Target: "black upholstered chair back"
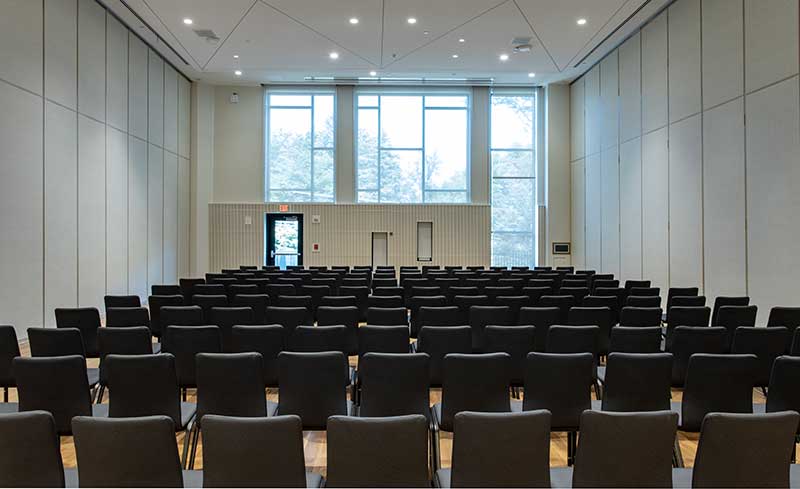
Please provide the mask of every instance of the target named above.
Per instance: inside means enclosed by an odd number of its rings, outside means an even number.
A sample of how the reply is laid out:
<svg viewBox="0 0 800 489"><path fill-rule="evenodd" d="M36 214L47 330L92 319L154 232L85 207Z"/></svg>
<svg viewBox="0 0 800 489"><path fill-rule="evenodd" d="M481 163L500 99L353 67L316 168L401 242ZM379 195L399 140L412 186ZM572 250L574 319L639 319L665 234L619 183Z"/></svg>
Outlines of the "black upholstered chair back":
<svg viewBox="0 0 800 489"><path fill-rule="evenodd" d="M207 326L169 326L165 332L162 343L162 352L174 355L179 387L190 388L196 387L196 369L195 356L199 353L220 353L222 349L222 340L220 331L217 326L211 325Z"/></svg>
<svg viewBox="0 0 800 489"><path fill-rule="evenodd" d="M510 402L509 391L511 380L511 356L505 353L463 354L452 353L445 356L444 360L440 428L446 431L452 431L454 415L462 411L495 412L510 412Z"/></svg>
<svg viewBox="0 0 800 489"><path fill-rule="evenodd" d="M152 355L118 355L114 354L107 356L104 363L109 394L109 417L134 417L160 415L169 417L173 422L176 430L182 427L180 393L174 356L168 353Z"/></svg>
<svg viewBox="0 0 800 489"><path fill-rule="evenodd" d="M598 354L598 349L600 330L599 326L562 326L558 325L550 328L548 332L546 351L549 353L582 353L586 352L590 353L596 357Z"/></svg>
<svg viewBox="0 0 800 489"><path fill-rule="evenodd" d="M171 326L199 326L205 324L204 319L203 310L200 306L195 305L191 306L163 306L160 310L160 317L161 323L164 328Z"/></svg>
<svg viewBox="0 0 800 489"><path fill-rule="evenodd" d="M32 357L52 357L74 355L86 356L81 331L76 328L28 328L28 341L31 354Z"/></svg>
<svg viewBox="0 0 800 489"><path fill-rule="evenodd" d="M629 327L615 326L611 331L611 335L609 349L610 353L616 352L623 353L657 353L661 351L662 330L659 326L647 327Z"/></svg>
<svg viewBox="0 0 800 489"><path fill-rule="evenodd" d="M430 360L430 386L437 387L442 385L444 359L447 354L456 353L468 354L472 352L472 335L470 326L440 327L434 327L426 326L421 329L417 344L417 352L429 354Z"/></svg>
<svg viewBox="0 0 800 489"><path fill-rule="evenodd" d="M767 327L780 326L786 327L789 332L790 339L788 340L785 352L789 354L791 345L791 339L800 324L800 307L790 307L776 306L771 309L767 323Z"/></svg>
<svg viewBox="0 0 800 489"><path fill-rule="evenodd" d="M110 308L136 308L141 307L141 301L139 295L106 295L104 298L104 305L106 312Z"/></svg>
<svg viewBox="0 0 800 489"><path fill-rule="evenodd" d="M683 297L698 296L699 290L697 287L670 287L668 290L668 294L666 307L667 311L672 305L672 301L674 297Z"/></svg>
<svg viewBox="0 0 800 489"><path fill-rule="evenodd" d="M552 430L556 431L560 430L571 431L579 428L580 414L591 407L591 395L590 391L593 381L594 356L589 353L557 354L533 352L528 355L526 364L525 381L525 395L523 401L523 409L527 411L545 409L552 413Z"/></svg>
<svg viewBox="0 0 800 489"><path fill-rule="evenodd" d="M317 309L317 323L319 326L340 325L345 327L347 331L346 348L346 354L350 355L354 355L358 353L358 335L359 311L356 306L319 306Z"/></svg>
<svg viewBox="0 0 800 489"><path fill-rule="evenodd" d="M608 354L611 329L613 325L612 310L607 307L572 307L569 312L567 324L574 326L596 326L600 329L596 338L597 343L596 348L599 354L603 355Z"/></svg>
<svg viewBox="0 0 800 489"><path fill-rule="evenodd" d="M288 350L298 352L312 353L316 352L337 351L349 356L348 341L348 332L345 326L338 325L334 326L298 326L289 341Z"/></svg>
<svg viewBox="0 0 800 489"><path fill-rule="evenodd" d="M511 382L512 386L522 386L524 381L525 365L528 353L534 351L534 347L536 334L534 326L500 326L490 325L485 327L485 347L484 351L488 353L507 353L511 358Z"/></svg>
<svg viewBox="0 0 800 489"><path fill-rule="evenodd" d="M181 295L183 298L183 291L179 285L169 284L155 284L151 286L151 295L156 296L164 296ZM186 296L187 300L191 296Z"/></svg>
<svg viewBox="0 0 800 489"><path fill-rule="evenodd" d="M748 306L750 303L750 298L747 296L717 296L714 302L711 319L711 326L725 326L725 324L721 323L719 313L721 307L728 306Z"/></svg>
<svg viewBox="0 0 800 489"><path fill-rule="evenodd" d="M662 309L659 307L623 307L620 314L620 326L637 327L647 327L660 326L662 318Z"/></svg>
<svg viewBox="0 0 800 489"><path fill-rule="evenodd" d="M427 306L423 306L417 311L418 319L418 325L420 328L426 326L455 326L466 325L460 321L464 320L458 306L439 306L435 307Z"/></svg>
<svg viewBox="0 0 800 489"><path fill-rule="evenodd" d="M561 324L568 324L569 309L577 305L574 295L560 295L550 295L542 296L539 300L538 307L558 307L561 313L560 320Z"/></svg>
<svg viewBox="0 0 800 489"><path fill-rule="evenodd" d="M150 328L150 319L148 309L143 307L110 307L106 309L106 327L140 327L142 326Z"/></svg>
<svg viewBox="0 0 800 489"><path fill-rule="evenodd" d="M556 307L524 307L520 309L517 325L528 325L535 326L535 332L534 351L544 352L546 348L548 332L550 327L555 324L559 324L561 315L560 309Z"/></svg>
<svg viewBox="0 0 800 489"><path fill-rule="evenodd" d="M100 315L98 309L91 307L86 308L56 308L55 311L56 324L58 328L76 328L80 330L86 356L90 358L95 358L99 355L97 343L97 331L101 326Z"/></svg>
<svg viewBox="0 0 800 489"><path fill-rule="evenodd" d="M408 314L405 307L374 307L370 306L367 310L367 325L385 326L406 325L408 324Z"/></svg>
<svg viewBox="0 0 800 489"><path fill-rule="evenodd" d="M59 439L54 418L49 412L39 410L7 414L0 414L0 487L65 487L65 476L62 462Z"/></svg>
<svg viewBox="0 0 800 489"><path fill-rule="evenodd" d="M766 405L766 412L791 411L800 412L800 389L796 389L800 382L800 357L786 356L779 356L774 362L771 374Z"/></svg>
<svg viewBox="0 0 800 489"><path fill-rule="evenodd" d="M181 306L185 304L183 295L179 293L168 295L159 295L155 294L148 297L148 306L150 317L150 325L153 335L160 338L166 326L161 320L161 308L167 306Z"/></svg>
<svg viewBox="0 0 800 489"><path fill-rule="evenodd" d="M602 407L603 411L623 411L625 412L670 410L672 354L668 353L610 353L607 360Z"/></svg>
<svg viewBox="0 0 800 489"><path fill-rule="evenodd" d="M207 414L216 414L226 416L253 417L267 417L265 386L263 375L263 360L260 353L248 352L246 353L201 353L196 355L197 403L197 420L202 424L202 418Z"/></svg>
<svg viewBox="0 0 800 489"><path fill-rule="evenodd" d="M249 307L215 307L211 309L211 314L208 323L219 327L222 339L222 346L223 352L232 352L232 342L231 338L233 325L247 325L254 324L253 319L253 310Z"/></svg>
<svg viewBox="0 0 800 489"><path fill-rule="evenodd" d="M286 307L268 306L267 311L266 320L267 324L276 324L281 325L284 329L284 345L288 346L295 329L300 325L305 324L305 319L308 313L306 308L302 307Z"/></svg>
<svg viewBox="0 0 800 489"><path fill-rule="evenodd" d="M673 306L668 311L667 319L668 323L666 332L665 345L666 350L670 351L674 338L675 328L682 326L691 327L708 327L711 311L708 306Z"/></svg>
<svg viewBox="0 0 800 489"><path fill-rule="evenodd" d="M269 296L265 294L236 294L230 302L233 307L250 307L253 313L252 322L254 324L266 324L266 310L270 303L269 300Z"/></svg>
<svg viewBox="0 0 800 489"><path fill-rule="evenodd" d="M312 353L283 352L278 356L279 376L279 400L278 415L294 414L301 417L304 430L317 430L326 428L328 417L335 415L347 415L346 387L348 366L346 357L342 352L330 352Z"/></svg>
<svg viewBox="0 0 800 489"><path fill-rule="evenodd" d="M511 309L507 306L471 306L469 312L469 323L472 333L472 345L474 351L482 351L485 347L485 336L484 331L487 325L508 325L513 324L511 321Z"/></svg>
<svg viewBox="0 0 800 489"><path fill-rule="evenodd" d="M15 386L12 368L14 358L19 357L20 355L19 345L14 327L9 325L0 325L0 387L11 387Z"/></svg>
<svg viewBox="0 0 800 489"><path fill-rule="evenodd" d="M429 415L429 369L430 357L424 353L409 354L387 353L366 353L359 362L359 380L361 388L359 411L359 416L368 417L393 416L413 414Z"/></svg>
<svg viewBox="0 0 800 489"><path fill-rule="evenodd" d="M636 296L630 295L626 297L623 307L661 307L661 298L657 296Z"/></svg>
<svg viewBox="0 0 800 489"><path fill-rule="evenodd" d="M757 316L757 306L753 305L747 306L721 306L718 311L717 318L720 326L726 328L728 332L726 346L730 349L736 329L742 326L754 328Z"/></svg>
<svg viewBox="0 0 800 489"><path fill-rule="evenodd" d="M152 344L152 338L149 329L142 326L137 327L115 328L101 328L98 333L98 339L100 354L99 372L101 384L106 385L106 364L105 360L109 354L130 355L147 355L153 353Z"/></svg>
<svg viewBox="0 0 800 489"><path fill-rule="evenodd" d="M358 328L358 354L361 359L366 353L409 353L410 341L409 331L406 326L375 326L369 325Z"/></svg>
<svg viewBox="0 0 800 489"><path fill-rule="evenodd" d="M756 328L758 327L739 327L735 330L730 353L739 354L754 354L758 360L755 382L757 387L768 387L771 371L776 358L784 353L789 337L788 330L784 327Z"/></svg>
<svg viewBox="0 0 800 489"><path fill-rule="evenodd" d="M681 326L673 329L673 341L669 351L673 354L672 385L676 387L683 386L686 378L689 361L692 355L697 353L720 354L726 352L726 343L727 331L721 327L685 327Z"/></svg>
<svg viewBox="0 0 800 489"><path fill-rule="evenodd" d="M267 387L278 387L277 355L285 349L284 336L284 330L282 326L274 324L272 325L242 325L233 326L231 333L231 351L235 353L256 352L262 355L264 370L264 381Z"/></svg>

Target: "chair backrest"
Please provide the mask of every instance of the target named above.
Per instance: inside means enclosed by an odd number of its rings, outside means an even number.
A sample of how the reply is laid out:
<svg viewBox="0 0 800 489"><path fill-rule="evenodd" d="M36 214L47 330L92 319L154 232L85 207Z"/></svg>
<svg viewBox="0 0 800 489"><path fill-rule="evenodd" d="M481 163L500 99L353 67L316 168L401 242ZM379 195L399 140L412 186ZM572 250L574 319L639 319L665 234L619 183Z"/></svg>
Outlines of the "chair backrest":
<svg viewBox="0 0 800 489"><path fill-rule="evenodd" d="M110 307L106 309L106 327L132 327L143 326L149 329L150 323L149 313L146 307L124 307L120 308L114 307Z"/></svg>
<svg viewBox="0 0 800 489"><path fill-rule="evenodd" d="M511 309L507 306L471 306L469 310L469 323L472 333L472 346L474 351L482 351L485 346L485 339L484 330L487 325L511 325L510 317Z"/></svg>
<svg viewBox="0 0 800 489"><path fill-rule="evenodd" d="M376 289L374 294L368 296L367 302L369 308L375 307L380 308L404 308L404 301L401 294L392 294L392 289L386 290L378 290ZM383 292L389 292L387 293L381 293Z"/></svg>
<svg viewBox="0 0 800 489"><path fill-rule="evenodd" d="M274 282L267 285L267 295L274 301L277 297L282 296L296 295L296 291L295 286L291 284L281 283L274 283Z"/></svg>
<svg viewBox="0 0 800 489"><path fill-rule="evenodd" d="M367 310L367 325L383 326L408 325L408 314L405 307L374 307L370 306Z"/></svg>
<svg viewBox="0 0 800 489"><path fill-rule="evenodd" d="M267 386L274 387L278 386L277 360L278 354L285 349L283 326L274 324L272 325L251 325L233 326L231 334L231 348L234 353L256 352L262 354L264 382Z"/></svg>
<svg viewBox="0 0 800 489"><path fill-rule="evenodd" d="M246 325L253 324L253 310L249 307L212 307L210 317L208 323L219 327L221 335L223 352L232 352L232 328L236 325Z"/></svg>
<svg viewBox="0 0 800 489"><path fill-rule="evenodd" d="M748 306L750 302L750 298L747 296L737 296L733 297L727 296L717 296L714 302L711 320L711 326L724 326L726 325L720 322L719 312L721 307L728 306Z"/></svg>
<svg viewBox="0 0 800 489"><path fill-rule="evenodd" d="M13 370L17 385L19 401L19 411L41 410L50 412L55 420L57 430L59 434L67 435L71 434L71 419L75 416L91 416L91 400L84 357L75 355L67 356L35 358L29 357L16 357L13 362Z"/></svg>
<svg viewBox="0 0 800 489"><path fill-rule="evenodd" d="M179 285L169 284L155 284L151 286L151 295L156 296L164 296L181 295L183 298L183 291Z"/></svg>
<svg viewBox="0 0 800 489"><path fill-rule="evenodd" d="M771 308L767 324L768 327L777 326L785 326L789 331L790 337L794 335L795 330L800 326L800 307L790 307L776 306ZM787 354L789 351L788 344L787 346Z"/></svg>
<svg viewBox="0 0 800 489"><path fill-rule="evenodd" d="M335 415L347 415L346 391L348 363L343 353L329 351L317 353L281 352L278 357L279 375L279 415L295 414L301 417L304 430L326 429L328 417Z"/></svg>
<svg viewBox="0 0 800 489"><path fill-rule="evenodd" d="M14 327L9 325L0 325L0 387L11 387L15 385L12 369L13 359L20 356L19 345Z"/></svg>
<svg viewBox="0 0 800 489"><path fill-rule="evenodd" d="M81 487L183 487L183 480L177 445L171 419L165 416L153 416L133 418L96 418L80 416L73 420L75 449L77 461L80 467L79 478Z"/></svg>
<svg viewBox="0 0 800 489"><path fill-rule="evenodd" d="M349 355L354 355L358 353L358 335L359 311L356 306L319 306L317 309L317 322L318 326L338 325L344 326L347 331L346 348L345 353Z"/></svg>
<svg viewBox="0 0 800 489"><path fill-rule="evenodd" d="M343 307L348 306L358 307L357 297L350 295L342 295L340 296L326 296L321 298L320 306Z"/></svg>
<svg viewBox="0 0 800 489"><path fill-rule="evenodd" d="M629 327L615 326L611 331L611 336L609 346L609 352L630 353L657 353L661 351L662 330L659 326L647 327Z"/></svg>
<svg viewBox="0 0 800 489"><path fill-rule="evenodd" d="M692 476L692 487L725 487L738 488L761 487L790 487L790 465L795 443L795 435L800 417L797 412L777 412L765 414L744 414L712 413L707 415L703 421Z"/></svg>
<svg viewBox="0 0 800 489"><path fill-rule="evenodd" d="M523 401L523 410L528 411L542 409L548 410L552 413L551 430L576 430L579 426L580 416L583 411L591 408L591 396L590 389L593 382L593 374L594 356L589 353L557 354L533 352L527 356L525 379L525 395Z"/></svg>
<svg viewBox="0 0 800 489"><path fill-rule="evenodd" d="M625 300L623 307L660 307L661 303L661 298L657 296L637 296L629 295Z"/></svg>
<svg viewBox="0 0 800 489"><path fill-rule="evenodd" d="M766 405L766 411L770 412L787 411L791 410L800 412L800 389L796 389L800 382L800 357L790 356L779 356L774 362L771 374Z"/></svg>
<svg viewBox="0 0 800 489"><path fill-rule="evenodd" d="M346 416L332 416L328 422L327 443L327 462L326 487L431 487L428 471L428 422L423 415L408 415L380 418L362 418Z"/></svg>
<svg viewBox="0 0 800 489"><path fill-rule="evenodd" d="M215 414L227 416L254 417L263 417L267 415L265 392L265 384L263 376L263 360L260 353L248 352L244 353L200 353L196 355L196 375L198 391L197 398L197 420L202 424L202 418L207 414Z"/></svg>
<svg viewBox="0 0 800 489"><path fill-rule="evenodd" d="M568 316L568 320L567 324L574 326L597 326L599 329L596 339L597 343L596 348L598 352L603 355L608 354L611 329L614 323L611 309L607 307L571 307Z"/></svg>
<svg viewBox="0 0 800 489"><path fill-rule="evenodd" d="M670 409L670 398L672 354L668 353L651 353L647 354L633 353L610 353L607 360L602 407L603 411L657 411Z"/></svg>
<svg viewBox="0 0 800 489"><path fill-rule="evenodd" d="M675 328L672 337L672 344L669 350L673 354L672 385L676 387L683 386L685 381L690 358L694 354L699 353L720 354L726 352L726 341L727 331L720 327L686 327L680 326Z"/></svg>
<svg viewBox="0 0 800 489"><path fill-rule="evenodd" d="M348 332L345 326L338 325L334 326L298 326L289 341L288 348L289 351L311 353L316 352L337 351L349 356L348 349Z"/></svg>
<svg viewBox="0 0 800 489"><path fill-rule="evenodd" d="M651 280L626 280L623 287L627 290L631 290L632 288L647 287L651 286Z"/></svg>
<svg viewBox="0 0 800 489"><path fill-rule="evenodd" d="M195 284L192 288L192 296L197 295L227 295L226 284L217 280L214 284ZM235 283L236 279L231 277L230 283Z"/></svg>
<svg viewBox="0 0 800 489"><path fill-rule="evenodd" d="M153 353L150 330L145 327L141 326L139 327L113 328L101 328L98 333L98 342L100 354L100 383L104 385L106 382L106 370L105 359L109 354L132 355L145 355Z"/></svg>
<svg viewBox="0 0 800 489"><path fill-rule="evenodd" d="M196 387L196 370L195 355L199 353L220 353L222 349L222 342L220 330L217 326L169 326L165 331L162 343L162 352L174 355L179 387Z"/></svg>
<svg viewBox="0 0 800 489"><path fill-rule="evenodd" d="M698 296L699 290L697 287L670 287L668 290L667 306L666 304L667 311L672 305L672 299L675 297L681 297Z"/></svg>
<svg viewBox="0 0 800 489"><path fill-rule="evenodd" d="M200 294L192 296L191 301L193 304L202 308L204 321L210 319L211 311L212 307L227 307L229 304L229 300L227 295L219 294L221 295L213 295Z"/></svg>
<svg viewBox="0 0 800 489"><path fill-rule="evenodd" d="M430 360L430 385L437 387L442 385L444 359L447 354L456 353L472 353L472 337L471 328L467 326L443 327L434 327L426 326L421 329L417 343L417 352L429 354Z"/></svg>
<svg viewBox="0 0 800 489"><path fill-rule="evenodd" d="M58 328L75 328L80 329L85 352L88 357L97 357L98 353L97 342L97 331L101 326L100 314L97 308L90 307L86 308L56 308L55 311L56 324Z"/></svg>
<svg viewBox="0 0 800 489"><path fill-rule="evenodd" d="M555 324L559 324L561 315L561 310L556 307L522 307L519 312L519 316L517 322L518 325L531 325L536 327L535 332L534 351L544 352L546 348L548 332L550 327Z"/></svg>
<svg viewBox="0 0 800 489"><path fill-rule="evenodd" d="M78 355L85 357L85 351L80 330L76 328L28 328L28 341L32 357L51 357L71 355Z"/></svg>
<svg viewBox="0 0 800 489"><path fill-rule="evenodd" d="M711 412L742 413L752 413L752 392L755 382L757 358L753 355L693 354L689 360L682 402L681 430L699 432L704 417Z"/></svg>
<svg viewBox="0 0 800 489"><path fill-rule="evenodd" d="M187 300L193 295L194 291L194 286L197 285L206 283L206 278L180 278L179 281L180 294L184 296Z"/></svg>
<svg viewBox="0 0 800 489"><path fill-rule="evenodd" d="M232 302L236 295L257 295L261 292L257 284L246 284L236 283L234 284L229 284L226 289L227 294L230 302Z"/></svg>
<svg viewBox="0 0 800 489"><path fill-rule="evenodd" d="M580 441L577 448L572 480L572 487L672 487L672 452L677 431L678 415L670 410L653 412L614 413L588 410L581 414L580 427Z"/></svg>
<svg viewBox="0 0 800 489"><path fill-rule="evenodd" d="M104 359L108 386L110 392L108 409L109 417L133 417L157 415L167 416L173 421L176 430L182 428L180 394L174 356L167 353L152 355L110 355Z"/></svg>
<svg viewBox="0 0 800 489"><path fill-rule="evenodd" d="M269 296L265 294L236 294L231 301L231 305L235 307L250 307L253 315L252 320L253 324L266 324L266 310L269 305Z"/></svg>
<svg viewBox="0 0 800 489"><path fill-rule="evenodd" d="M442 393L442 403L440 429L452 432L454 415L462 411L495 412L510 412L509 392L511 377L511 356L505 353L465 354L452 353L445 356L444 361Z"/></svg>
<svg viewBox="0 0 800 489"><path fill-rule="evenodd" d="M784 353L789 338L788 331L785 327L772 327L768 328L756 327L738 327L735 331L731 348L731 352L735 354L754 354L758 360L755 382L757 387L767 387L770 380L770 375L775 359Z"/></svg>
<svg viewBox="0 0 800 489"><path fill-rule="evenodd" d="M662 318L662 309L659 307L624 307L621 309L619 325L621 326L638 327L645 327L660 326Z"/></svg>
<svg viewBox="0 0 800 489"><path fill-rule="evenodd" d="M418 314L419 327L430 326L455 326L464 325L462 322L463 318L461 314L458 306L438 306L434 307L428 306L419 307Z"/></svg>
<svg viewBox="0 0 800 489"><path fill-rule="evenodd" d="M106 295L104 298L104 305L107 312L109 308L136 308L141 307L141 301L139 295Z"/></svg>
<svg viewBox="0 0 800 489"><path fill-rule="evenodd" d="M176 326L199 326L204 324L204 320L203 309L199 306L194 305L192 306L162 306L160 310L160 319L163 327Z"/></svg>
<svg viewBox="0 0 800 489"><path fill-rule="evenodd" d="M711 312L710 308L706 306L672 306L667 313L667 322L670 329L680 326L701 327L705 327L709 325L709 320Z"/></svg>
<svg viewBox="0 0 800 489"><path fill-rule="evenodd" d="M410 339L408 327L404 326L376 326L369 325L358 328L358 354L360 360L366 353L409 353L409 342Z"/></svg>
<svg viewBox="0 0 800 489"><path fill-rule="evenodd" d="M561 315L560 319L561 323L566 324L568 320L569 309L577 304L574 296L570 295L547 295L540 297L538 307L557 307L561 310Z"/></svg>
<svg viewBox="0 0 800 489"><path fill-rule="evenodd" d="M361 387L359 410L359 416L366 417L394 416L412 414L429 415L429 370L430 357L424 353L408 354L386 353L367 353L359 362L359 379Z"/></svg>
<svg viewBox="0 0 800 489"><path fill-rule="evenodd" d="M524 373L527 354L534 351L535 340L536 334L534 326L500 326L490 325L485 327L485 351L488 353L507 353L511 358L511 383L515 386L521 386L524 380Z"/></svg>
<svg viewBox="0 0 800 489"><path fill-rule="evenodd" d="M299 417L295 415L252 418L221 416L209 414L203 418L203 487L306 487L306 478L304 461L302 423Z"/></svg>
<svg viewBox="0 0 800 489"><path fill-rule="evenodd" d="M510 295L508 296L499 296L495 298L495 304L498 306L504 306L509 307L509 314L507 319L509 325L516 325L519 317L519 312L522 307L533 306L531 298L526 295Z"/></svg>
<svg viewBox="0 0 800 489"><path fill-rule="evenodd" d="M728 332L727 339L727 347L730 347L736 329L741 326L750 327L754 327L757 316L757 306L752 305L748 306L721 306L718 311L717 318L719 325L726 328Z"/></svg>
<svg viewBox="0 0 800 489"><path fill-rule="evenodd" d="M697 296L677 296L673 297L670 307L701 307L706 306L706 296L695 295Z"/></svg>
<svg viewBox="0 0 800 489"><path fill-rule="evenodd" d="M412 296L408 298L407 303L410 310L410 328L412 337L417 337L420 327L421 329L419 310L423 307L442 307L447 305L447 300L445 296L441 295L437 295L435 296Z"/></svg>
<svg viewBox="0 0 800 489"><path fill-rule="evenodd" d="M0 487L65 487L65 478L61 455L59 438L53 416L45 410L4 414L0 414Z"/></svg>
<svg viewBox="0 0 800 489"><path fill-rule="evenodd" d="M549 353L581 353L588 352L595 356L598 356L598 338L600 334L600 328L597 326L553 326L549 329L546 350Z"/></svg>
<svg viewBox="0 0 800 489"><path fill-rule="evenodd" d="M167 295L151 295L148 299L148 305L150 317L150 326L154 336L161 337L167 325L161 322L161 308L167 306L180 306L184 305L184 297L178 293L179 294Z"/></svg>
<svg viewBox="0 0 800 489"><path fill-rule="evenodd" d="M269 324L280 324L284 329L284 344L287 345L294 333L294 331L298 326L306 323L306 319L309 313L307 308L303 307L288 307L270 306L267 308L266 321Z"/></svg>

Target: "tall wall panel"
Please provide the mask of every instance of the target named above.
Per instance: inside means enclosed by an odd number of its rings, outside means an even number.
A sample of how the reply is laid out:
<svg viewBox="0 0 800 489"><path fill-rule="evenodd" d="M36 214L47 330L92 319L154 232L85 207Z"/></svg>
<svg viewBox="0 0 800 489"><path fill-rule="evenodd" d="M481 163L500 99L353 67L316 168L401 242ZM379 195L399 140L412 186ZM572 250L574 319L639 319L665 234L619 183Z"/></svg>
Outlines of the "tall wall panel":
<svg viewBox="0 0 800 489"><path fill-rule="evenodd" d="M73 110L77 109L77 0L45 0L44 19L44 44L45 62L44 66L45 78L45 97ZM33 5L37 2L25 2ZM30 27L25 22L24 27Z"/></svg>
<svg viewBox="0 0 800 489"><path fill-rule="evenodd" d="M128 250L129 254L128 267L128 285L129 293L145 298L149 295L148 281L148 146L146 142L129 135L128 150L128 185L129 207Z"/></svg>
<svg viewBox="0 0 800 489"><path fill-rule="evenodd" d="M107 170L106 185L107 183L106 210L107 219L106 238L107 253L106 260L107 293L123 295L128 293L128 188L128 135L109 126L107 132L107 153L106 158Z"/></svg>
<svg viewBox="0 0 800 489"><path fill-rule="evenodd" d="M667 146L668 129L666 127L645 135L642 142L642 223L643 234L642 245L643 265L642 270L643 276L650 280L654 287L659 287L666 291L669 285L669 204L668 188L669 176L669 166Z"/></svg>
<svg viewBox="0 0 800 489"><path fill-rule="evenodd" d="M670 125L669 142L669 210L670 286L687 287L702 284L703 261L702 224L702 189L702 122L699 114Z"/></svg>
<svg viewBox="0 0 800 489"><path fill-rule="evenodd" d="M164 139L164 62L153 50L149 50L148 63L148 142L159 147L163 147Z"/></svg>
<svg viewBox="0 0 800 489"><path fill-rule="evenodd" d="M591 269L602 270L601 245L602 234L601 230L602 222L601 178L602 174L601 154L597 153L586 157L585 203L586 235L585 239L586 267Z"/></svg>
<svg viewBox="0 0 800 489"><path fill-rule="evenodd" d="M179 75L178 80L178 154L185 158L190 158L190 140L191 118L191 83Z"/></svg>
<svg viewBox="0 0 800 489"><path fill-rule="evenodd" d="M584 120L585 102L585 79L582 78L571 85L570 95L571 101L570 105L571 115L571 160L573 161L585 157L585 136L584 132L585 124Z"/></svg>
<svg viewBox="0 0 800 489"><path fill-rule="evenodd" d="M164 149L170 152L178 154L178 145L179 95L177 73L172 67L165 64L164 76Z"/></svg>
<svg viewBox="0 0 800 489"><path fill-rule="evenodd" d="M601 199L602 205L601 232L602 270L606 273L612 273L616 276L620 274L620 215L619 170L619 147L615 146L602 152L601 161L602 168L601 185Z"/></svg>
<svg viewBox="0 0 800 489"><path fill-rule="evenodd" d="M745 91L750 92L781 80L798 72L798 0L744 0L745 22Z"/></svg>
<svg viewBox="0 0 800 489"><path fill-rule="evenodd" d="M642 179L641 138L637 138L621 144L620 149L619 172L620 176L619 191L620 197L620 280L634 280L642 278Z"/></svg>
<svg viewBox="0 0 800 489"><path fill-rule="evenodd" d="M163 183L164 187L163 198L163 281L167 283L176 283L178 278L178 200L179 196L178 181L178 159L176 155L165 151L163 163Z"/></svg>
<svg viewBox="0 0 800 489"><path fill-rule="evenodd" d="M163 150L151 144L148 147L148 165L147 169L148 183L148 230L147 234L148 252L148 289L155 284L163 283L163 226L164 204L164 179Z"/></svg>
<svg viewBox="0 0 800 489"><path fill-rule="evenodd" d="M78 23L79 27L78 36L78 108L79 112L98 121L105 122L106 107L106 10L93 0L78 0Z"/></svg>
<svg viewBox="0 0 800 489"><path fill-rule="evenodd" d="M598 64L585 75L585 137L586 141L585 146L585 154L588 155L599 153L601 148L602 132L602 109L600 89L600 66Z"/></svg>
<svg viewBox="0 0 800 489"><path fill-rule="evenodd" d="M571 215L572 263L577 269L585 268L586 264L585 245L585 160L579 160L571 164L571 190L572 198Z"/></svg>
<svg viewBox="0 0 800 489"><path fill-rule="evenodd" d="M701 41L700 0L678 0L668 8L669 72L669 118L670 122L678 121L701 110Z"/></svg>
<svg viewBox="0 0 800 489"><path fill-rule="evenodd" d="M7 21L3 21L0 31L0 79L38 94L42 94L43 42L43 10L41 1L21 0L4 0L2 4L2 19Z"/></svg>
<svg viewBox="0 0 800 489"><path fill-rule="evenodd" d="M600 64L601 88L601 147L603 151L619 144L619 72L618 57L615 52L605 58Z"/></svg>
<svg viewBox="0 0 800 489"><path fill-rule="evenodd" d="M667 16L662 14L642 28L641 34L642 38L641 56L642 82L642 128L645 133L650 132L666 125L668 112L667 37Z"/></svg>
<svg viewBox="0 0 800 489"><path fill-rule="evenodd" d="M619 84L620 106L620 140L624 142L640 136L642 131L641 120L641 34L637 33L619 47Z"/></svg>
<svg viewBox="0 0 800 489"><path fill-rule="evenodd" d="M190 225L191 217L191 189L190 174L191 168L189 159L181 157L178 160L178 244L177 248L178 254L178 273L180 277L187 277L191 270L190 255L190 237L191 229Z"/></svg>
<svg viewBox="0 0 800 489"><path fill-rule="evenodd" d="M55 326L53 311L56 307L77 307L78 253L78 213L77 179L78 175L77 158L77 118L74 112L52 102L46 102L45 108L44 191L44 271L46 279L44 286L44 325Z"/></svg>
<svg viewBox="0 0 800 489"><path fill-rule="evenodd" d="M141 139L146 140L148 136L148 47L133 34L129 34L129 102L128 106L129 122L129 133Z"/></svg>
<svg viewBox="0 0 800 489"><path fill-rule="evenodd" d="M112 16L108 16L107 31L106 61L107 79L107 124L121 131L128 131L128 69L129 65L128 56L128 30Z"/></svg>
<svg viewBox="0 0 800 489"><path fill-rule="evenodd" d="M708 109L742 95L744 87L744 45L743 10L741 2L728 0L702 0L702 54L703 108Z"/></svg>
<svg viewBox="0 0 800 489"><path fill-rule="evenodd" d="M78 299L80 307L100 307L106 288L106 215L105 161L106 157L105 128L103 124L80 114L78 121Z"/></svg>

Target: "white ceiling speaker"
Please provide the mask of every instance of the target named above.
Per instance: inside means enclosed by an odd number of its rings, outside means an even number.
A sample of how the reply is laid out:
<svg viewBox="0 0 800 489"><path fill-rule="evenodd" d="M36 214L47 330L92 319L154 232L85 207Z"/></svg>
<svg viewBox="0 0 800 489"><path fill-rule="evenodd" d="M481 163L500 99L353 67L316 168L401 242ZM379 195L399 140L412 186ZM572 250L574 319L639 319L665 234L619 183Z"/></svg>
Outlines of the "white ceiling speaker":
<svg viewBox="0 0 800 489"><path fill-rule="evenodd" d="M215 34L213 30L207 29L194 29L193 32L197 35L202 38L207 42L211 44L217 44L221 39Z"/></svg>
<svg viewBox="0 0 800 489"><path fill-rule="evenodd" d="M512 39L511 44L513 48L513 53L527 53L531 52L533 48L532 39L531 37L516 37Z"/></svg>

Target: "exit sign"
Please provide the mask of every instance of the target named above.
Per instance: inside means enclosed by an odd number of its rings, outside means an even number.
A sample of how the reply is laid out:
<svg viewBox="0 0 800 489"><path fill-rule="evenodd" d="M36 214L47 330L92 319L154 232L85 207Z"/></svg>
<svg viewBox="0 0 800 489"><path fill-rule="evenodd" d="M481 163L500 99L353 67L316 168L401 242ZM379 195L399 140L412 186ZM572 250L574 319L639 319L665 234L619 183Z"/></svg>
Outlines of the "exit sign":
<svg viewBox="0 0 800 489"><path fill-rule="evenodd" d="M290 207L286 204L280 204L279 207L279 211L282 212L288 212L289 208Z"/></svg>

